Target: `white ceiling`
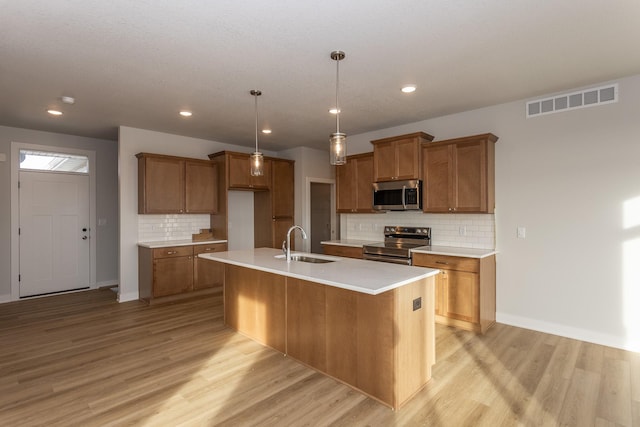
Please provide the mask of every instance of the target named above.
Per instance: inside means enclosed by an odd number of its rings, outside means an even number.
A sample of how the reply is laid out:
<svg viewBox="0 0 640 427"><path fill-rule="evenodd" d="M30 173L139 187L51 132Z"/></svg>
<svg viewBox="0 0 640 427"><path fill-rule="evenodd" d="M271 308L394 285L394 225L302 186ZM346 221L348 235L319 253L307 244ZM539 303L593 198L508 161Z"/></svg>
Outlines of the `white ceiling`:
<svg viewBox="0 0 640 427"><path fill-rule="evenodd" d="M351 135L504 102L533 97L640 73L640 1L585 0L397 0L279 0L137 0L0 0L0 124L116 140L118 125L128 126L249 146L254 145L254 100L249 91L255 88L262 90L259 107L261 125L273 128L271 136L260 136L260 146L271 151L300 145L326 149L329 133L335 131L335 117L327 112L334 103L336 64L329 52L339 49L347 53L340 65L341 130ZM414 82L419 88L413 95L401 94L401 85ZM55 119L44 111L52 106L62 109L65 114ZM180 109L191 109L195 114L188 120L177 116ZM76 105L63 105L60 96L75 96Z"/></svg>

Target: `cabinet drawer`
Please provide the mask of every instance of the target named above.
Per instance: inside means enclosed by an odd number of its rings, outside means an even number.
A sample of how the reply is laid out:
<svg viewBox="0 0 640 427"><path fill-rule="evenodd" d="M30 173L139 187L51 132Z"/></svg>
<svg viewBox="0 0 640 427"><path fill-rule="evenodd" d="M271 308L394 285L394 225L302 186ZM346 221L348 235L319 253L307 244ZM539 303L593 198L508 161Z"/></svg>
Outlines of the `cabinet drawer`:
<svg viewBox="0 0 640 427"><path fill-rule="evenodd" d="M161 258L165 258L185 256L193 256L193 246L178 246L176 247L169 247L159 248L153 249L153 259Z"/></svg>
<svg viewBox="0 0 640 427"><path fill-rule="evenodd" d="M414 253L413 256L413 265L418 266L441 269L461 271L465 271L475 273L479 273L479 259L453 256L438 255Z"/></svg>
<svg viewBox="0 0 640 427"><path fill-rule="evenodd" d="M363 249L360 247L347 246L335 245L323 245L323 253L329 255L345 257L353 258L362 259L363 255L362 256Z"/></svg>
<svg viewBox="0 0 640 427"><path fill-rule="evenodd" d="M224 243L219 243L215 244L210 244L194 245L193 249L194 251L194 255L197 255L203 253L221 252L227 250L227 245Z"/></svg>

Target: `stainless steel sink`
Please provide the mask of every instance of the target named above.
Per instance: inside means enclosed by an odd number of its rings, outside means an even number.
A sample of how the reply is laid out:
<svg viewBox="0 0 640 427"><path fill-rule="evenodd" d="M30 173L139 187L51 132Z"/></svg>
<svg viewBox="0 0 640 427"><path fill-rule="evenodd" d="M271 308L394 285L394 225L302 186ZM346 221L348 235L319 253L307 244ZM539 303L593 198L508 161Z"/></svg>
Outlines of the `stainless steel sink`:
<svg viewBox="0 0 640 427"><path fill-rule="evenodd" d="M334 262L334 260L318 258L305 256L303 255L292 255L291 258L292 261L297 261L313 263L327 263Z"/></svg>
<svg viewBox="0 0 640 427"><path fill-rule="evenodd" d="M332 259L328 257L320 257L310 256L302 254L291 254L291 261L301 262L314 263L318 263L320 264L325 263L329 263L337 261L337 259ZM284 260L286 258L285 255L276 255L275 258Z"/></svg>

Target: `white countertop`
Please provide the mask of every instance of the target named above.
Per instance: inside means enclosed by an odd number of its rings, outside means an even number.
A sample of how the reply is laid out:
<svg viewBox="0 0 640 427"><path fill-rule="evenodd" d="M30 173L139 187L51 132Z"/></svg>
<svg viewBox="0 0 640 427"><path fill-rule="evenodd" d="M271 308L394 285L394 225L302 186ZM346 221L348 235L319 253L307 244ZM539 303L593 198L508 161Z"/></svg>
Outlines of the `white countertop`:
<svg viewBox="0 0 640 427"><path fill-rule="evenodd" d="M183 246L200 245L206 244L227 243L227 240L213 240L193 241L190 239L185 239L183 240L171 240L161 241L143 242L139 242L138 245L139 247L152 248L150 249L158 248L179 246Z"/></svg>
<svg viewBox="0 0 640 427"><path fill-rule="evenodd" d="M421 253L443 255L476 258L482 258L499 253L494 249L483 249L459 247L443 246L433 245L435 246L425 246L410 250L416 253ZM380 243L384 240L377 241L357 240L341 239L343 240L338 240L322 241L321 244L330 245L361 247L368 244L376 243Z"/></svg>
<svg viewBox="0 0 640 427"><path fill-rule="evenodd" d="M297 261L288 262L282 258L278 259L275 255L283 255L281 250L266 248L200 254L199 257L239 266L314 282L373 295L379 294L418 280L438 274L440 270L434 269L339 257L297 252L292 253L333 260L334 262L320 264Z"/></svg>
<svg viewBox="0 0 640 427"><path fill-rule="evenodd" d="M411 250L412 253L418 253L442 255L475 258L482 258L493 255L497 253L496 249L488 249L466 248L458 247L440 246L434 245L436 246L425 246L417 248Z"/></svg>
<svg viewBox="0 0 640 427"><path fill-rule="evenodd" d="M381 241L358 240L344 239L340 239L336 240L324 241L319 242L322 244L331 245L344 246L357 247L361 248L365 245L376 243L378 243Z"/></svg>

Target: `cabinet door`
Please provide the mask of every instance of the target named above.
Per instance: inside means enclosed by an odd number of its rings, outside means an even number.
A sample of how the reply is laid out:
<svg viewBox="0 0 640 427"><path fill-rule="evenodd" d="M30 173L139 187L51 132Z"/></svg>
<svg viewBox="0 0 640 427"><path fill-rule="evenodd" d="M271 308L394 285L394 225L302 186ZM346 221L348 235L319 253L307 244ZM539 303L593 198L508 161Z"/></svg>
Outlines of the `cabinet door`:
<svg viewBox="0 0 640 427"><path fill-rule="evenodd" d="M193 286L193 261L192 256L183 257L165 258L154 259L153 284L153 296L158 297L172 295L190 291Z"/></svg>
<svg viewBox="0 0 640 427"><path fill-rule="evenodd" d="M355 161L352 159L347 159L347 164L336 166L336 208L337 212L353 212L356 208L356 170Z"/></svg>
<svg viewBox="0 0 640 427"><path fill-rule="evenodd" d="M188 213L206 213L215 214L217 210L217 175L216 164L209 162L203 162L185 161L185 211Z"/></svg>
<svg viewBox="0 0 640 427"><path fill-rule="evenodd" d="M276 218L272 220L272 247L279 250L282 246L282 242L286 240L286 236L287 232L291 226L293 226L294 222L293 218ZM291 245L291 249L295 251L295 242L294 235L292 232Z"/></svg>
<svg viewBox="0 0 640 427"><path fill-rule="evenodd" d="M194 290L209 288L220 286L222 286L224 281L224 264L203 259L198 257L198 254L203 253L208 253L226 251L227 249L227 245L223 243L218 244L196 245L194 247L194 259L193 263L194 269L194 279L193 286Z"/></svg>
<svg viewBox="0 0 640 427"><path fill-rule="evenodd" d="M417 138L411 138L409 139L395 141L395 153L396 171L395 175L397 180L420 179L420 146Z"/></svg>
<svg viewBox="0 0 640 427"><path fill-rule="evenodd" d="M452 172L451 145L445 145L431 146L427 145L423 147L423 158L425 163L423 177L423 212L448 212L452 211L451 207L452 191L453 186L452 181L453 177Z"/></svg>
<svg viewBox="0 0 640 427"><path fill-rule="evenodd" d="M478 274L466 272L449 270L443 270L446 276L445 295L444 301L445 305L445 316L451 318L475 323L479 322L479 291L478 293L479 281Z"/></svg>
<svg viewBox="0 0 640 427"><path fill-rule="evenodd" d="M392 140L388 142L384 142L376 143L374 147L374 178L376 182L385 181L389 181L397 179L396 146Z"/></svg>
<svg viewBox="0 0 640 427"><path fill-rule="evenodd" d="M483 141L472 141L474 142L460 143L453 146L453 162L455 169L455 176L453 193L455 198L453 206L457 212L487 212L487 155L486 150L487 144Z"/></svg>
<svg viewBox="0 0 640 427"><path fill-rule="evenodd" d="M139 180L141 184L139 187L139 213L144 214L154 214L183 213L184 207L184 174L185 162L179 159L159 157L146 156L139 158Z"/></svg>
<svg viewBox="0 0 640 427"><path fill-rule="evenodd" d="M445 290L447 285L447 277L446 273L441 271L435 278L435 313L438 315L445 315L445 308L444 299L446 294Z"/></svg>
<svg viewBox="0 0 640 427"><path fill-rule="evenodd" d="M272 160L271 164L272 184L271 188L272 208L272 216L277 218L280 217L294 217L294 163L289 161Z"/></svg>
<svg viewBox="0 0 640 427"><path fill-rule="evenodd" d="M356 204L355 209L359 212L373 212L373 191L372 187L373 179L373 156L360 157L355 160L356 162Z"/></svg>
<svg viewBox="0 0 640 427"><path fill-rule="evenodd" d="M228 184L229 188L251 188L251 181L249 157L248 155L231 153L228 156L229 183Z"/></svg>

